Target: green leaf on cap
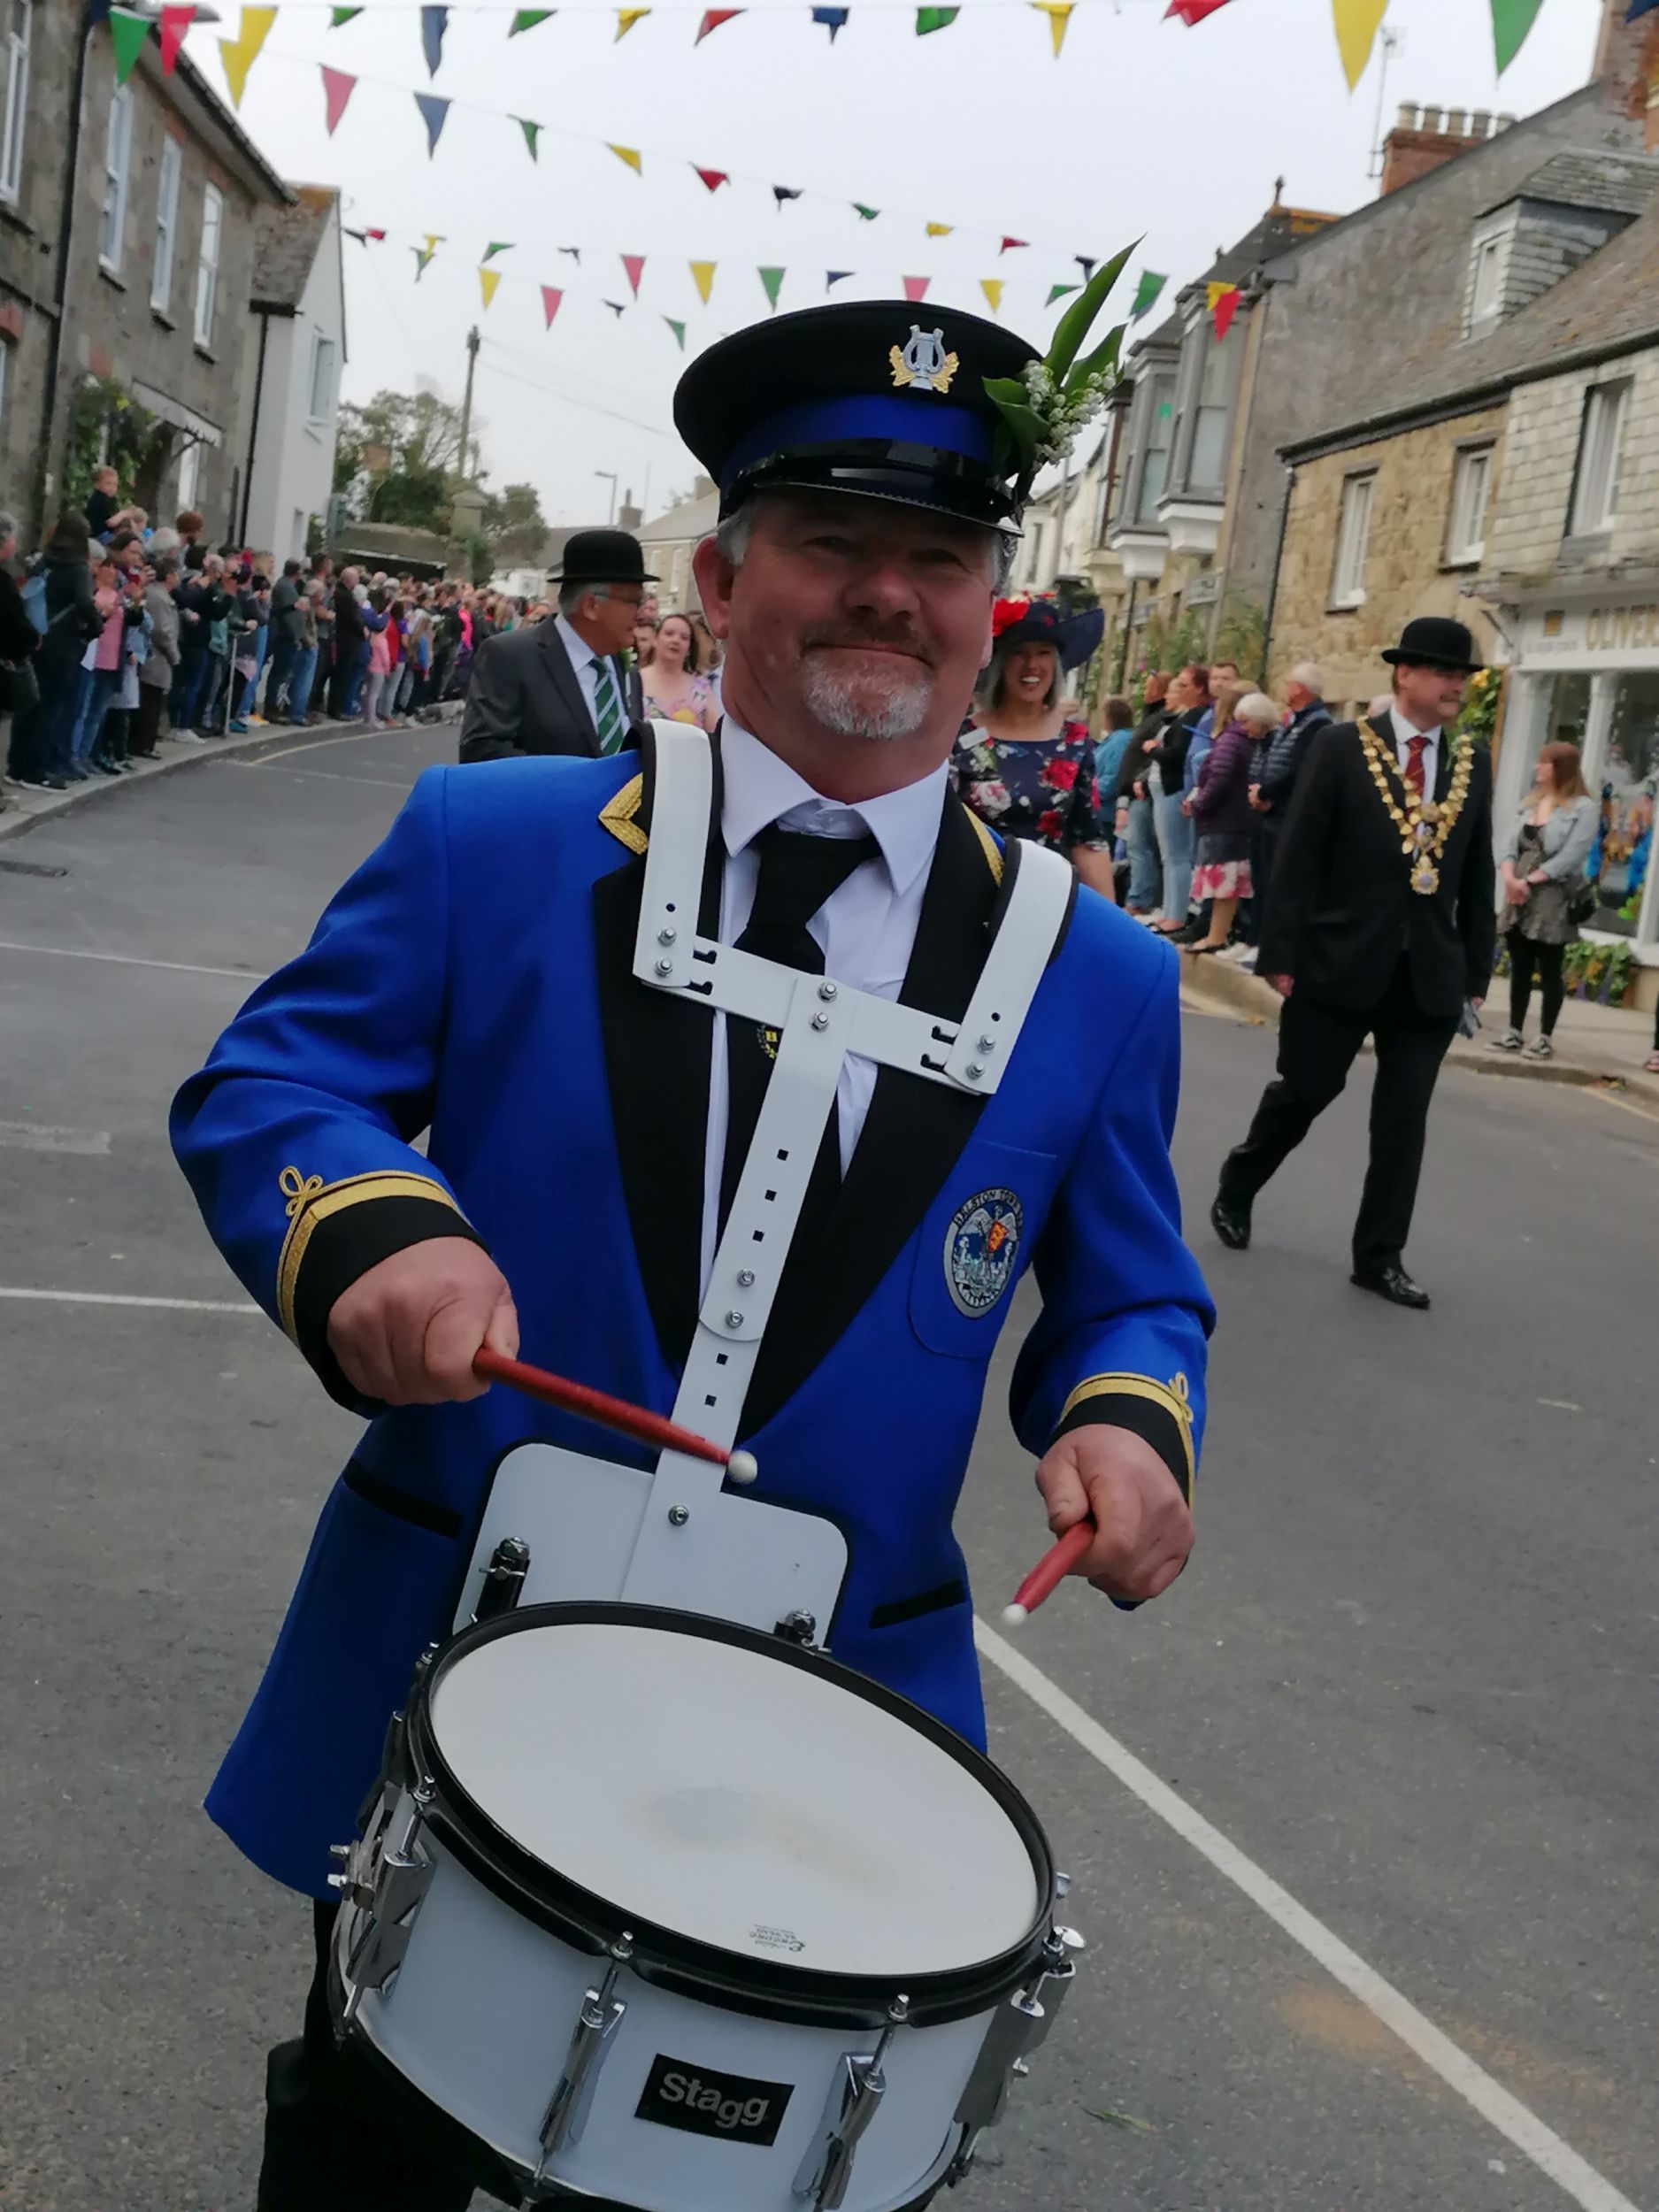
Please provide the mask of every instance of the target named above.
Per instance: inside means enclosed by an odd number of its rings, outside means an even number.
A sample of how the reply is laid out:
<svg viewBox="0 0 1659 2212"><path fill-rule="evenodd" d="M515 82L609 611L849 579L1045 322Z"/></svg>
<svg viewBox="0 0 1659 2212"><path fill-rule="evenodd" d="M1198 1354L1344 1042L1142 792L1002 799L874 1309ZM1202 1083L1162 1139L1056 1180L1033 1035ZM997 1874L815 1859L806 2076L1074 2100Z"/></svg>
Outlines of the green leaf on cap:
<svg viewBox="0 0 1659 2212"><path fill-rule="evenodd" d="M1120 324L1114 328L1100 346L1075 364L1066 381L1065 388L1068 396L1083 388L1093 374L1116 370L1121 346L1127 326Z"/></svg>
<svg viewBox="0 0 1659 2212"><path fill-rule="evenodd" d="M1109 260L1090 280L1061 320L1047 362L1056 383L1064 383L1092 325L1139 242L1135 242Z"/></svg>

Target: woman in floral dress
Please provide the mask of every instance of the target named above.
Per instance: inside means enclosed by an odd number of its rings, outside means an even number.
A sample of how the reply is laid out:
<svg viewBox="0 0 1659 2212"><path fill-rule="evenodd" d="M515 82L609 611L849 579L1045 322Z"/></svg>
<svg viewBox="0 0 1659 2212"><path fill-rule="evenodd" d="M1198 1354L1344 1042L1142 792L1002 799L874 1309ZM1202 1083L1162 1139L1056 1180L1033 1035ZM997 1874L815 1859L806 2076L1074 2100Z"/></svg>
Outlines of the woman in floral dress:
<svg viewBox="0 0 1659 2212"><path fill-rule="evenodd" d="M1062 618L1048 603L1002 603L996 608L995 651L981 687L981 704L958 740L951 764L955 787L962 801L1000 836L1035 840L1066 856L1084 881L1112 899L1112 825L1103 812L1096 790L1094 747L1084 720L1068 720L1060 708Z"/></svg>

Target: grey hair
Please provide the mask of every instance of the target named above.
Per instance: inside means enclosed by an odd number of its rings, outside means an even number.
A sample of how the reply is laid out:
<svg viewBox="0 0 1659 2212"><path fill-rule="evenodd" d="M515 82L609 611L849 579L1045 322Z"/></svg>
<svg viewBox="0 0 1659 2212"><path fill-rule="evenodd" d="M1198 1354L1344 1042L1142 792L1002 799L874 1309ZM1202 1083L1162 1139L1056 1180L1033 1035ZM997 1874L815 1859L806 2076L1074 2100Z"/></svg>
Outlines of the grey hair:
<svg viewBox="0 0 1659 2212"><path fill-rule="evenodd" d="M603 583L561 583L557 596L557 611L568 618L586 598L608 599L611 595L611 588Z"/></svg>
<svg viewBox="0 0 1659 2212"><path fill-rule="evenodd" d="M763 495L754 495L720 520L713 534L714 543L722 558L734 571L741 568L750 547ZM1001 596L1008 585L1018 549L1019 538L1005 529L992 531L993 554L990 588L994 595Z"/></svg>
<svg viewBox="0 0 1659 2212"><path fill-rule="evenodd" d="M1322 672L1317 664L1310 660L1304 660L1293 666L1288 674L1287 681L1294 682L1317 697L1323 697L1325 685Z"/></svg>
<svg viewBox="0 0 1659 2212"><path fill-rule="evenodd" d="M1280 718L1280 709L1270 696L1258 691L1248 694L1238 701L1233 709L1233 719L1241 722L1258 721L1266 724L1277 724Z"/></svg>
<svg viewBox="0 0 1659 2212"><path fill-rule="evenodd" d="M17 519L10 511L0 511L0 543L17 535L19 527Z"/></svg>

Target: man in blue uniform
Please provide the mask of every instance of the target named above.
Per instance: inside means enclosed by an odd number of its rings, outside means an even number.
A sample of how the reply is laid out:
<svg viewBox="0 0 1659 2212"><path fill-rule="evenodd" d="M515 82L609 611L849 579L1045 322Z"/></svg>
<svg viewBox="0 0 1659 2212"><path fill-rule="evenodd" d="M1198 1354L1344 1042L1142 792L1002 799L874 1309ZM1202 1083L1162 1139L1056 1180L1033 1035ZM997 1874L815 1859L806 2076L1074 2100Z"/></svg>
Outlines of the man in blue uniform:
<svg viewBox="0 0 1659 2212"><path fill-rule="evenodd" d="M586 1448L580 1425L474 1379L480 1347L526 1355L647 1407L672 1407L768 1079L763 1033L634 972L657 768L652 749L606 759L522 759L425 775L387 837L328 908L307 950L257 991L175 1102L174 1143L215 1240L335 1397L369 1422L325 1509L276 1650L208 1807L256 1864L316 1900L319 1955L328 1931L327 1846L349 1834L417 1655L452 1618L481 1499L503 1452L530 1437ZM848 1056L736 1425L772 1497L836 1522L849 1547L831 1651L983 1741L971 1604L951 1522L995 1337L1028 1262L1044 1302L1015 1371L1011 1410L1055 1532L1092 1515L1096 1532L1079 1571L1124 1605L1157 1595L1186 1563L1210 1303L1181 1235L1168 1146L1179 1085L1175 960L1090 891L1077 890L993 1092L978 1061L949 1078ZM923 334L904 307L863 303L777 320L711 347L681 381L678 426L722 489L720 531L695 556L703 607L727 649L700 926L708 937L940 1018L941 1069L1011 905L1002 849L949 793L946 764L989 640L1016 506L984 379L1018 376L1031 349L998 326L946 311ZM465 2182L411 2155L362 2102L334 2048L319 1972L303 2039L272 2055L261 2212L380 2203L439 2212L466 2204Z"/></svg>

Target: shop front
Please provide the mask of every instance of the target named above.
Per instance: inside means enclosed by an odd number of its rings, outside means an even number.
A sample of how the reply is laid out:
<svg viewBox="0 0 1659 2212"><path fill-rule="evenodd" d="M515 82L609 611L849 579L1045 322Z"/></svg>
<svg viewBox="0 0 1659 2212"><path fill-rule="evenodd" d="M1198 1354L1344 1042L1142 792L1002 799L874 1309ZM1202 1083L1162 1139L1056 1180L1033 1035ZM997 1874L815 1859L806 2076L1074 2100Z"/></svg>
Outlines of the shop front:
<svg viewBox="0 0 1659 2212"><path fill-rule="evenodd" d="M1553 739L1567 739L1581 749L1586 781L1601 804L1596 856L1600 899L1586 935L1622 939L1646 971L1638 1002L1648 1003L1659 987L1659 899L1651 857L1656 781L1659 778L1659 576L1641 589L1628 584L1556 585L1517 597L1502 610L1502 626L1512 643L1509 688L1498 764L1494 813L1500 834L1506 833L1525 795L1540 745Z"/></svg>

